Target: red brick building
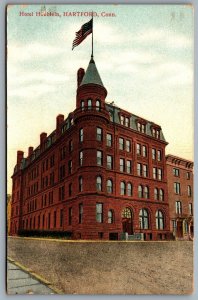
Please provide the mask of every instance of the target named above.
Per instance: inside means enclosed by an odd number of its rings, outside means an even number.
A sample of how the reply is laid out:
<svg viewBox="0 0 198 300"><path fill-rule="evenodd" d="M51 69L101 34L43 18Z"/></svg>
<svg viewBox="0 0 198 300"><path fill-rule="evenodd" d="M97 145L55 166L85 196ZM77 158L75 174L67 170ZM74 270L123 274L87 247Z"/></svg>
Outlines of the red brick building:
<svg viewBox="0 0 198 300"><path fill-rule="evenodd" d="M171 155L167 155L166 158L167 169L168 187L168 192L170 215L170 228L172 232L176 239L180 239L191 240L193 239L193 162L176 156Z"/></svg>
<svg viewBox="0 0 198 300"><path fill-rule="evenodd" d="M165 151L167 143L164 138L161 127L154 123L137 116L112 104L105 103L107 91L103 84L93 59L91 60L85 74L84 69L78 69L77 80L76 109L65 119L63 115L58 115L56 121L56 129L49 135L41 132L40 139L40 145L35 149L29 147L28 155L25 159L22 151L17 151L17 163L14 169L13 180L13 188L12 217L10 234L17 235L21 230L26 231L34 230L45 231L61 231L70 232L73 239L120 239L122 233L127 232L130 236L141 232L146 240L169 239L170 229Z"/></svg>

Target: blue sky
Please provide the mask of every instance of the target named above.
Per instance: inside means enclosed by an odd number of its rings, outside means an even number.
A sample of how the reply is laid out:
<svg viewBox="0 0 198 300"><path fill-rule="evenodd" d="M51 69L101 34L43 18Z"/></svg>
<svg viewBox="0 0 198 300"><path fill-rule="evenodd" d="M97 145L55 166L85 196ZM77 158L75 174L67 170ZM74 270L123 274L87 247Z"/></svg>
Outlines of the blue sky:
<svg viewBox="0 0 198 300"><path fill-rule="evenodd" d="M86 69L90 59L91 49L91 35L80 45L72 51L72 44L75 34L85 22L89 21L90 17L63 17L63 11L70 12L78 11L83 12L96 11L100 17L94 17L94 56L97 67L108 94L106 101L114 101L116 105L133 113L161 125L166 139L169 143L166 152L193 160L193 64L193 8L188 5L58 5L46 5L46 11L57 11L61 17L19 17L20 12L32 12L41 11L41 5L14 5L8 7L8 26L7 44L8 52L8 89L8 191L10 191L11 185L10 177L16 162L16 151L20 149L27 153L28 146L38 146L40 133L44 131L49 134L55 127L55 118L60 112L66 116L71 111L75 109L76 83L76 71L81 67ZM101 12L114 13L116 17L101 17Z"/></svg>

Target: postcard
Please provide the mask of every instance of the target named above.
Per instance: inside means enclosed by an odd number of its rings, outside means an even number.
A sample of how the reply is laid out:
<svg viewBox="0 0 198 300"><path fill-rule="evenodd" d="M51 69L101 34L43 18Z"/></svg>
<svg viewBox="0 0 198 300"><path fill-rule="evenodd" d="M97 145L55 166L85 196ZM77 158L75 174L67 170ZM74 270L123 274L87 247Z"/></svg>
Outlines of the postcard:
<svg viewBox="0 0 198 300"><path fill-rule="evenodd" d="M7 152L7 294L22 294L164 294L186 295L193 293L193 250L194 228L193 193L193 126L194 52L193 6L189 5L39 5L7 5L7 8Z"/></svg>

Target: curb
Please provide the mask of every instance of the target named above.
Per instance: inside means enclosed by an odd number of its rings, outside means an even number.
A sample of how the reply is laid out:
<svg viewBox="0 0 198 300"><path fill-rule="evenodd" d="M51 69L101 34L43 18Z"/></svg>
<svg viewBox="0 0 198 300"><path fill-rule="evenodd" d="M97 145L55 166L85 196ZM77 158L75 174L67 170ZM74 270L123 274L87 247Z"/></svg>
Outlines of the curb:
<svg viewBox="0 0 198 300"><path fill-rule="evenodd" d="M53 287L52 283L48 281L41 276L37 274L37 273L33 271L29 268L26 267L20 263L14 260L10 257L7 257L7 260L12 263L19 267L21 269L25 272L29 274L43 284L48 285L46 286L50 286L48 287L57 294L65 294L62 291L54 287Z"/></svg>

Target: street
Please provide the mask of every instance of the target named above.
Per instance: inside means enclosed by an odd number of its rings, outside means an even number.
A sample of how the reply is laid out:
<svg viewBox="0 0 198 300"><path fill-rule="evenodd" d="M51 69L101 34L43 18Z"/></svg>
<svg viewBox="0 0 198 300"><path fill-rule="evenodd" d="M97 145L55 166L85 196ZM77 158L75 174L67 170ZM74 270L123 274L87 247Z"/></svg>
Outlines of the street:
<svg viewBox="0 0 198 300"><path fill-rule="evenodd" d="M188 294L193 292L193 243L184 241L156 242L118 242L70 241L20 238L8 237L8 256L22 264L52 283L52 286L60 290L66 294Z"/></svg>

